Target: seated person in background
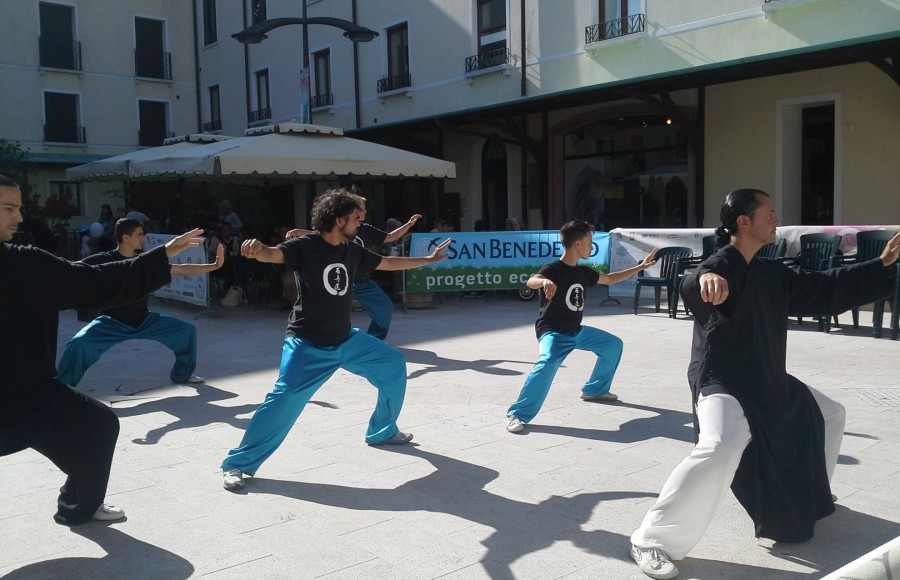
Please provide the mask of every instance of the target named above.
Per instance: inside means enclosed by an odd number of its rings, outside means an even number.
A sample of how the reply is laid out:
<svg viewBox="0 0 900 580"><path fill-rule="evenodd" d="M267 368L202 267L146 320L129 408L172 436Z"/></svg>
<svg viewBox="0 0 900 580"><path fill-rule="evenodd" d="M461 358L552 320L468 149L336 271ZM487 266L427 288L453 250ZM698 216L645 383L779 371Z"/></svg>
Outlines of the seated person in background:
<svg viewBox="0 0 900 580"><path fill-rule="evenodd" d="M196 365L196 326L165 314L150 312L148 308L148 294L138 299L116 307L104 309L69 341L58 365L58 377L61 382L74 387L78 385L87 369L101 358L102 354L117 344L130 339L144 339L157 341L172 350L177 358L169 376L174 383L200 383L204 380L193 375ZM143 248L144 233L139 221L131 218L122 218L117 221L116 230L118 244L115 250L92 255L81 261L86 264L95 265L132 258ZM222 267L224 256L220 249L213 264L174 264L170 266L170 275L194 275L212 271Z"/></svg>

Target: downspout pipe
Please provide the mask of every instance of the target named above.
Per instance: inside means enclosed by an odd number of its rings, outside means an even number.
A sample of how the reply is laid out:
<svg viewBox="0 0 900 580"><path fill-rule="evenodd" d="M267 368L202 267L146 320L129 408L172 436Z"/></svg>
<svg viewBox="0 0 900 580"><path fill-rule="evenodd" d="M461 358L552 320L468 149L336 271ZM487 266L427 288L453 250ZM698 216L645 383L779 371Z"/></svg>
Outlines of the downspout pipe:
<svg viewBox="0 0 900 580"><path fill-rule="evenodd" d="M522 97L527 96L526 71L526 63L527 59L526 48L526 23L525 14L526 4L525 0L520 0L520 40L521 70L521 82L520 93Z"/></svg>
<svg viewBox="0 0 900 580"><path fill-rule="evenodd" d="M192 0L193 20L194 59L195 93L195 98L197 121L197 133L202 133L202 112L201 89L199 51L200 53L199 37L198 10L197 0Z"/></svg>
<svg viewBox="0 0 900 580"><path fill-rule="evenodd" d="M360 90L359 67L359 62L358 43L352 42L353 56L354 93L355 117L355 125L356 129L361 129ZM351 9L352 9L351 20L354 24L358 24L357 19L357 0L352 0Z"/></svg>

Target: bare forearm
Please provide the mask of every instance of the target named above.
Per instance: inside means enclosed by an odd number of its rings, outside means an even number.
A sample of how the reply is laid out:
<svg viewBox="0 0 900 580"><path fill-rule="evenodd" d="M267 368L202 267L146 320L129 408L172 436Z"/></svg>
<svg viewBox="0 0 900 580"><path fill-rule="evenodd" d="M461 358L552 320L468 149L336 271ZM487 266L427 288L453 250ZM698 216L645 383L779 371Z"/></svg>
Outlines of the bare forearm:
<svg viewBox="0 0 900 580"><path fill-rule="evenodd" d="M599 283L606 285L612 285L628 279L646 268L640 263L639 265L623 270L606 274L600 274Z"/></svg>
<svg viewBox="0 0 900 580"><path fill-rule="evenodd" d="M180 264L172 265L169 272L173 275L196 275L214 271L220 268L221 264L212 263L208 264Z"/></svg>
<svg viewBox="0 0 900 580"><path fill-rule="evenodd" d="M285 262L283 253L278 247L263 246L259 251L259 252L252 256L244 256L246 257L250 257L260 262L269 263L284 264Z"/></svg>
<svg viewBox="0 0 900 580"><path fill-rule="evenodd" d="M412 269L424 266L433 262L434 260L428 257L409 257L383 256L380 265L375 269L385 271L396 271Z"/></svg>

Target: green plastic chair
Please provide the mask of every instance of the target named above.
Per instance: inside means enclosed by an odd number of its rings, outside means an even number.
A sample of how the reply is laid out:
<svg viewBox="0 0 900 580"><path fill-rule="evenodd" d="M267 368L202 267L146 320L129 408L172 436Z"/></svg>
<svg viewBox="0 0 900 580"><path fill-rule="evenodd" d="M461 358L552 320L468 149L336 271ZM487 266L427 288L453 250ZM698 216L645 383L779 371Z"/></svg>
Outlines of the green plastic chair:
<svg viewBox="0 0 900 580"><path fill-rule="evenodd" d="M661 291L664 287L667 291L668 305L668 311L671 316L673 302L677 280L677 258L690 257L694 253L689 247L672 247L660 248L656 255L656 262L659 267L660 276L647 276L644 271L639 272L635 280L636 281L633 308L636 315L641 292L643 286L653 287L655 292L655 301L656 313L660 312Z"/></svg>
<svg viewBox="0 0 900 580"><path fill-rule="evenodd" d="M844 265L862 263L879 257L890 239L897 233L891 230L870 230L858 232L856 236L857 242L857 253L852 256L842 256L839 262ZM895 313L897 302L892 296L875 302L873 306L873 335L876 339L881 337L885 302L890 300L891 304L892 319ZM859 328L859 308L853 308L851 311L854 329Z"/></svg>

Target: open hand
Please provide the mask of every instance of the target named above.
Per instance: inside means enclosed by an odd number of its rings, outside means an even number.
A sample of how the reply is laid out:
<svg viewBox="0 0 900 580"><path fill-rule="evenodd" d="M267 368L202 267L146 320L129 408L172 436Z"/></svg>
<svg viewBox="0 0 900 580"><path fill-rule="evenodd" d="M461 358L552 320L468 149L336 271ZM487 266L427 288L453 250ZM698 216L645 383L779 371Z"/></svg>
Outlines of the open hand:
<svg viewBox="0 0 900 580"><path fill-rule="evenodd" d="M172 239L165 244L165 248L166 253L169 258L176 256L189 247L195 247L200 245L204 242L204 238L198 237L203 233L203 229L196 228L187 232Z"/></svg>
<svg viewBox="0 0 900 580"><path fill-rule="evenodd" d="M441 261L449 257L442 252L452 243L452 239L448 238L438 245L432 253L427 257L428 261L433 263Z"/></svg>
<svg viewBox="0 0 900 580"><path fill-rule="evenodd" d="M898 258L898 254L900 254L900 233L899 233L889 240L880 256L882 261L885 266L889 266L895 262Z"/></svg>

